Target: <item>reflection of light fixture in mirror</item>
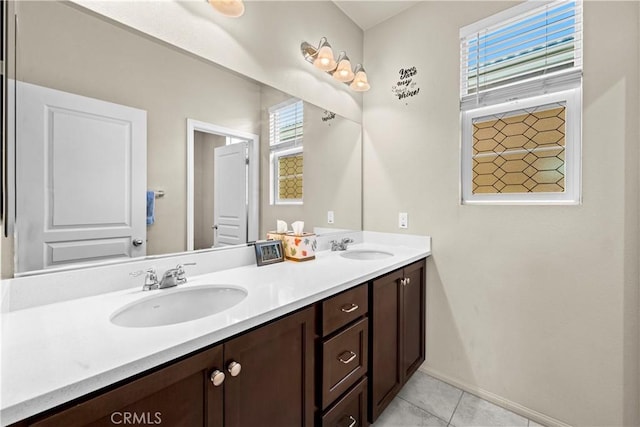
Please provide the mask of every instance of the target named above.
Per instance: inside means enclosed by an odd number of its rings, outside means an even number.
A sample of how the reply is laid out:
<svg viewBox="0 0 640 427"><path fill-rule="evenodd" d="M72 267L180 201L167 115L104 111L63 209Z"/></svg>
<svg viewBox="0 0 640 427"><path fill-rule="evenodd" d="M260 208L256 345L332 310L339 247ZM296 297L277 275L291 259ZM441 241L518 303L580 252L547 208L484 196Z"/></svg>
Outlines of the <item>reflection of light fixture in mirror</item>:
<svg viewBox="0 0 640 427"><path fill-rule="evenodd" d="M370 89L366 74L362 65L358 64L355 70L352 70L351 64L346 52L341 52L336 62L330 46L326 38L322 37L317 48L306 42L301 43L301 51L305 59L318 68L332 75L336 80L350 85L351 88L356 91L365 91Z"/></svg>
<svg viewBox="0 0 640 427"><path fill-rule="evenodd" d="M370 88L368 81L367 75L362 65L358 63L355 70L355 77L351 83L350 86L353 90L358 91L368 91Z"/></svg>
<svg viewBox="0 0 640 427"><path fill-rule="evenodd" d="M238 17L242 16L245 10L244 4L242 0L207 0L210 5L217 11L222 14L228 17Z"/></svg>

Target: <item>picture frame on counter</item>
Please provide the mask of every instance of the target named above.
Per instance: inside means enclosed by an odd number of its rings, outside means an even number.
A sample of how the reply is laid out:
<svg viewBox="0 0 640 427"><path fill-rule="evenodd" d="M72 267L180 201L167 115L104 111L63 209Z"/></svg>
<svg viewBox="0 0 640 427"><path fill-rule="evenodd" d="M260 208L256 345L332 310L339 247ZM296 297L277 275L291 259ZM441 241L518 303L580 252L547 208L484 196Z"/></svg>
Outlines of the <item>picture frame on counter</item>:
<svg viewBox="0 0 640 427"><path fill-rule="evenodd" d="M260 266L272 264L284 261L284 252L282 242L281 240L267 240L265 241L259 241L255 242L255 249L257 266Z"/></svg>

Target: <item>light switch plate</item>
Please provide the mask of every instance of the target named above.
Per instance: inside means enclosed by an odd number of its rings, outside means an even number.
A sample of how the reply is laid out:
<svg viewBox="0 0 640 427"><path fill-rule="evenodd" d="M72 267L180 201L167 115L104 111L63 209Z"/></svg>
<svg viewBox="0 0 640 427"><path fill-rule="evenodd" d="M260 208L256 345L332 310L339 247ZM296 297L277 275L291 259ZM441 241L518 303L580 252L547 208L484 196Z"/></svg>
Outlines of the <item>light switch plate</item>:
<svg viewBox="0 0 640 427"><path fill-rule="evenodd" d="M327 218L327 223L329 224L333 224L334 222L334 211L328 211Z"/></svg>
<svg viewBox="0 0 640 427"><path fill-rule="evenodd" d="M404 229L408 228L408 213L404 212L400 212L399 215L398 220L398 224L399 228L403 228Z"/></svg>

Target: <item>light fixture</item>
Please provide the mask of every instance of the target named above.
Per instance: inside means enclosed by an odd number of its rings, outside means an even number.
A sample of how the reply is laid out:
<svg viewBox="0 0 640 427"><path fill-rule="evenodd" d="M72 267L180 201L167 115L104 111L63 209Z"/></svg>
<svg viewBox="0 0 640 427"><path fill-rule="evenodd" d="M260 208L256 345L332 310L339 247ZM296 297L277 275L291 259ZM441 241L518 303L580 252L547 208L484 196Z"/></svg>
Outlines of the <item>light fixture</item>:
<svg viewBox="0 0 640 427"><path fill-rule="evenodd" d="M350 85L351 88L356 91L367 91L370 89L370 85L368 82L368 78L363 66L361 64L357 64L355 71L355 76L353 80Z"/></svg>
<svg viewBox="0 0 640 427"><path fill-rule="evenodd" d="M326 38L322 37L317 48L304 41L301 45L301 51L304 58L318 68L332 75L336 80L347 84L355 91L366 91L370 89L367 76L365 71L361 64L357 64L354 71L352 68L351 63L345 51L340 52L337 61L334 58L332 49Z"/></svg>
<svg viewBox="0 0 640 427"><path fill-rule="evenodd" d="M355 75L351 67L351 64L349 59L345 52L341 52L337 61L337 67L333 73L333 77L337 80L344 83L353 81Z"/></svg>
<svg viewBox="0 0 640 427"><path fill-rule="evenodd" d="M242 0L206 0L215 10L224 15L228 17L238 17L242 16L245 10L244 4Z"/></svg>
<svg viewBox="0 0 640 427"><path fill-rule="evenodd" d="M324 36L321 40L314 59L313 61L313 65L323 71L329 72L336 68L336 63L331 46Z"/></svg>

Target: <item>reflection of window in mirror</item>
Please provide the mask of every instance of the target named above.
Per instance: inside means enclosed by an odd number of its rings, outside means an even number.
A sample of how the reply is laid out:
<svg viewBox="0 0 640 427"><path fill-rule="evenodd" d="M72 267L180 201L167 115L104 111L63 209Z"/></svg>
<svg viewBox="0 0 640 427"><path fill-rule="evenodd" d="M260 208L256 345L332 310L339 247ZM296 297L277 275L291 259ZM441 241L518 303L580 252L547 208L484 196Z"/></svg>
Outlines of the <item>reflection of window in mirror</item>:
<svg viewBox="0 0 640 427"><path fill-rule="evenodd" d="M269 109L270 127L270 171L271 183L270 200L271 204L302 204L303 200L303 101L292 99L286 102L273 106Z"/></svg>

